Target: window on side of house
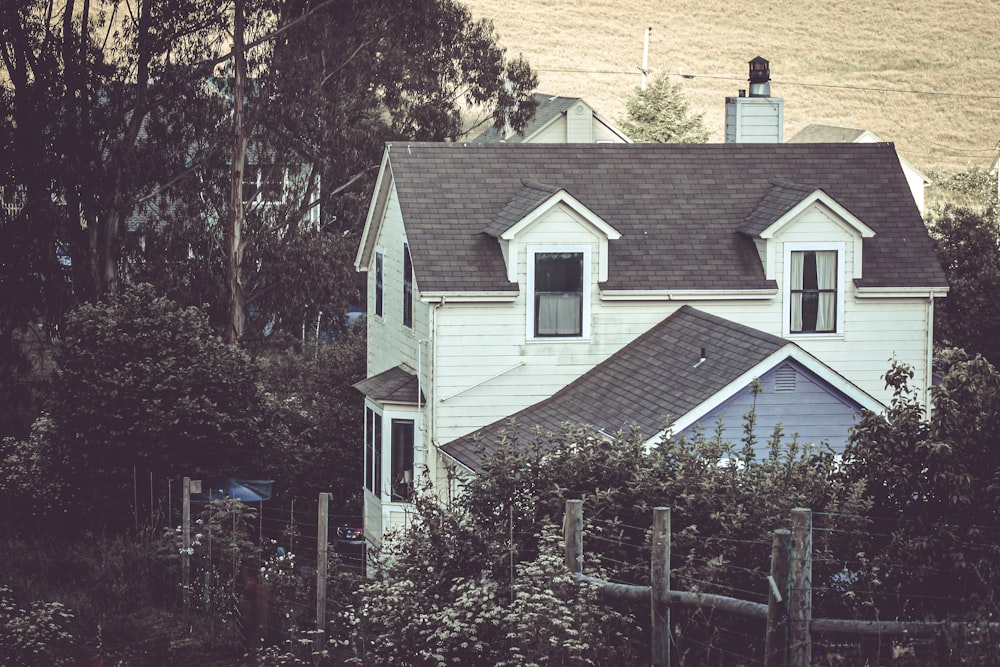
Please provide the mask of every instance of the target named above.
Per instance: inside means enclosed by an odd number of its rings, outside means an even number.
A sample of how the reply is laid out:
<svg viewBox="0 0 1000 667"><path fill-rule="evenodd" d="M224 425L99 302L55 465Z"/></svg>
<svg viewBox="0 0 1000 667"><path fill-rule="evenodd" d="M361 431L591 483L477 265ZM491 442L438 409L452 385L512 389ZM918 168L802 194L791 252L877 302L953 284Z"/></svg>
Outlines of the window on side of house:
<svg viewBox="0 0 1000 667"><path fill-rule="evenodd" d="M404 244L403 251L403 325L408 328L413 328L413 273L411 260L408 245Z"/></svg>
<svg viewBox="0 0 1000 667"><path fill-rule="evenodd" d="M245 202L258 201L265 203L283 203L285 196L285 180L287 171L285 167L278 165L250 165L245 168L243 183L243 196Z"/></svg>
<svg viewBox="0 0 1000 667"><path fill-rule="evenodd" d="M414 453L414 432L415 424L414 420L391 419L390 445L391 471L390 481L391 483L390 494L392 502L408 502L411 498L413 483Z"/></svg>
<svg viewBox="0 0 1000 667"><path fill-rule="evenodd" d="M375 298L374 311L376 316L383 317L383 298L384 276L384 255L382 251L377 251L375 257Z"/></svg>
<svg viewBox="0 0 1000 667"><path fill-rule="evenodd" d="M831 247L803 248L793 247L786 254L787 269L786 273L788 306L787 311L787 331L791 334L810 334L837 333L842 330L843 276L842 255L838 248Z"/></svg>
<svg viewBox="0 0 1000 667"><path fill-rule="evenodd" d="M366 412L365 432L366 436L365 475L365 486L376 498L381 498L382 456L382 415L369 407Z"/></svg>
<svg viewBox="0 0 1000 667"><path fill-rule="evenodd" d="M531 296L531 336L535 338L584 338L589 331L589 286L586 279L589 254L584 248L540 248L529 252L529 277Z"/></svg>

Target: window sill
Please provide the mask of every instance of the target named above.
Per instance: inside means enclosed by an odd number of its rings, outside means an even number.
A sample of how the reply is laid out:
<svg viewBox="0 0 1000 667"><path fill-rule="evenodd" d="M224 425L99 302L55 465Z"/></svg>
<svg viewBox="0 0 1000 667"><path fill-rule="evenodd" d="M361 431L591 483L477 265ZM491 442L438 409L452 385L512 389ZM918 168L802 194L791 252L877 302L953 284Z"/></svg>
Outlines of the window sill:
<svg viewBox="0 0 1000 667"><path fill-rule="evenodd" d="M526 339L526 343L531 344L571 344L590 343L591 339L588 337L530 337Z"/></svg>
<svg viewBox="0 0 1000 667"><path fill-rule="evenodd" d="M843 332L815 333L806 333L784 333L783 337L790 340L843 340L845 337Z"/></svg>

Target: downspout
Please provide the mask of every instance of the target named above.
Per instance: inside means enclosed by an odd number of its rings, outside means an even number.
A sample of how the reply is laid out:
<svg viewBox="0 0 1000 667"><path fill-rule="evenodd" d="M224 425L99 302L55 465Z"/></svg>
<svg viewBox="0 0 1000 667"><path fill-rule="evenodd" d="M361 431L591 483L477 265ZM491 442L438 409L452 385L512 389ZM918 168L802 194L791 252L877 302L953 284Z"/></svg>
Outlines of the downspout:
<svg viewBox="0 0 1000 667"><path fill-rule="evenodd" d="M436 331L437 311L446 302L443 296L440 302L434 303L430 309L429 316L428 339L421 341L427 343L426 373L428 378L428 385L427 400L424 407L427 413L423 423L425 458L425 467L429 472L431 468L431 458L436 456L436 403L435 399L436 391L435 373L436 369ZM433 466L435 475L438 474L436 459ZM418 383L418 389L422 391L422 387ZM418 411L420 407L418 394Z"/></svg>
<svg viewBox="0 0 1000 667"><path fill-rule="evenodd" d="M926 358L924 396L924 405L926 414L929 418L932 407L931 396L931 390L933 382L933 338L934 316L934 293L932 289L929 293L927 309L927 322L926 331L927 329Z"/></svg>

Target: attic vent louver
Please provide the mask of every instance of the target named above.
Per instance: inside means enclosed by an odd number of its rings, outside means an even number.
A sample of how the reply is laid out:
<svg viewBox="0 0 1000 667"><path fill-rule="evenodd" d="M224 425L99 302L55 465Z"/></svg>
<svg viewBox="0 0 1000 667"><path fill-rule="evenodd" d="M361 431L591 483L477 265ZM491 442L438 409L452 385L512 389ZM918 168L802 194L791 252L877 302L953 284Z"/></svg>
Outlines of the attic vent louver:
<svg viewBox="0 0 1000 667"><path fill-rule="evenodd" d="M784 364L775 371L774 381L776 393L794 393L796 390L796 372L794 368L788 364Z"/></svg>

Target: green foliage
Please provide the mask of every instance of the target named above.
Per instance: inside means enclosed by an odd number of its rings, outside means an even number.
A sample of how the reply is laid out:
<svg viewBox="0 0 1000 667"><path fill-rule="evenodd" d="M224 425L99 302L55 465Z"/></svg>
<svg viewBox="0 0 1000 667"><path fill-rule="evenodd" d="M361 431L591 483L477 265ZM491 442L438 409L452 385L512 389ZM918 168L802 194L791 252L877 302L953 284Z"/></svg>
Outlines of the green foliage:
<svg viewBox="0 0 1000 667"><path fill-rule="evenodd" d="M545 665L560 666L624 664L630 660L630 647L625 639L631 623L629 617L596 604L597 594L592 586L578 584L564 568L560 551L561 539L553 525L545 526L535 540L540 547L534 556L517 564L513 581L499 582L488 576L500 563L502 545L487 544L467 516L457 515L425 498L417 500L418 511L409 530L390 539L375 581L364 588L361 631L364 642L364 665Z"/></svg>
<svg viewBox="0 0 1000 667"><path fill-rule="evenodd" d="M270 411L274 416L262 465L262 473L278 481L276 492L285 500L314 503L318 492L331 492L331 507L338 508L335 512L360 514L360 480L364 455L358 443L363 441L363 413L358 408L358 394L352 385L366 377L366 342L364 325L360 324L350 328L330 343L315 343L302 352L274 352L260 357Z"/></svg>
<svg viewBox="0 0 1000 667"><path fill-rule="evenodd" d="M621 129L635 142L648 143L706 143L709 135L703 121L703 115L692 112L681 85L677 83L671 83L667 74L663 73L655 77L649 82L645 91L638 87L633 90L626 101L626 117L620 120Z"/></svg>
<svg viewBox="0 0 1000 667"><path fill-rule="evenodd" d="M938 343L961 347L972 353L979 353L995 365L1000 364L1000 338L995 334L1000 328L1000 303L994 296L1000 292L1000 230L998 226L997 210L995 204L984 212L948 206L930 216L928 226L950 287L948 296L935 304L935 336Z"/></svg>
<svg viewBox="0 0 1000 667"><path fill-rule="evenodd" d="M74 616L59 602L34 602L25 610L16 603L11 589L0 585L0 664L28 667L45 667L68 664L74 640L69 628Z"/></svg>
<svg viewBox="0 0 1000 667"><path fill-rule="evenodd" d="M934 410L928 418L908 383L913 371L896 365L887 375L887 382L894 390L894 399L885 414L866 413L855 430L844 458L848 478L863 482L874 501L872 516L877 517L872 544L866 549L869 559L886 574L879 581L899 607L882 611L936 618L950 617L971 618L980 612L995 613L998 601L994 596L1000 585L1000 549L996 538L1000 535L1000 455L995 444L1000 441L1000 375L985 359L955 349L941 353L942 382L932 390Z"/></svg>
<svg viewBox="0 0 1000 667"><path fill-rule="evenodd" d="M50 410L51 422L40 421L32 438L42 438L41 429L48 429L46 446L53 474L70 492L61 499L65 507L85 507L90 519L121 517L129 511L122 489L130 488L134 471L165 476L238 474L251 468L258 455L266 408L256 368L244 353L221 342L212 331L203 314L195 308L180 308L147 285L139 285L111 301L80 307L68 317L56 358L58 366L52 388Z"/></svg>

